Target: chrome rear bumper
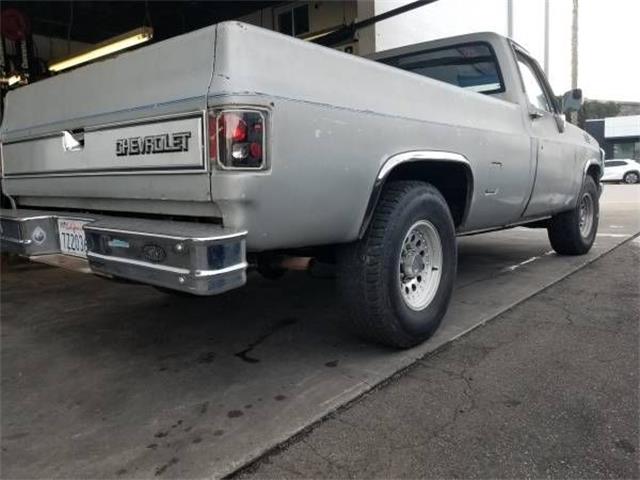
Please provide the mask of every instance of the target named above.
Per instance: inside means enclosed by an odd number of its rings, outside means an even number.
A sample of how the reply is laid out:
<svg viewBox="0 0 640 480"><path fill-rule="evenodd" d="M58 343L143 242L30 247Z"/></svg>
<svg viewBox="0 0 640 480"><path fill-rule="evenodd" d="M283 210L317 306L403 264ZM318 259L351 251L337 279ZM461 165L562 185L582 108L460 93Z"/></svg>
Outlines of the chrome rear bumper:
<svg viewBox="0 0 640 480"><path fill-rule="evenodd" d="M124 279L191 293L197 295L210 295L220 293L243 285L246 281L246 231L237 231L210 224L142 219L85 214L28 210L2 210L0 212L0 238L2 250L30 257L35 260L59 266L75 265L74 270L83 270L105 276ZM60 262L60 248L58 236L58 218L69 218L88 221L84 226L87 248L87 260L72 262Z"/></svg>

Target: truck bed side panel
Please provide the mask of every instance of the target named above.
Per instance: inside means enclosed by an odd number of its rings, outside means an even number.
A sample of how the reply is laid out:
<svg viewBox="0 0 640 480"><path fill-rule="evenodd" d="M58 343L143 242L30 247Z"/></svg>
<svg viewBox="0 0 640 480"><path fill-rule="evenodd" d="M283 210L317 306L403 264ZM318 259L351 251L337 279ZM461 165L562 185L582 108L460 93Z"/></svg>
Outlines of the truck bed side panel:
<svg viewBox="0 0 640 480"><path fill-rule="evenodd" d="M268 249L350 241L356 239L376 176L383 162L393 154L413 150L444 150L463 154L469 161L476 177L467 230L509 223L516 220L524 208L534 175L530 139L523 126L522 110L518 104L463 90L457 87L360 58L233 22L219 24L215 74L209 93L209 105L241 104L258 105L271 109L270 171L251 174L216 171L212 172L212 196L223 212L227 225L250 230L247 239L249 249ZM261 45L262 49L253 51L247 45Z"/></svg>

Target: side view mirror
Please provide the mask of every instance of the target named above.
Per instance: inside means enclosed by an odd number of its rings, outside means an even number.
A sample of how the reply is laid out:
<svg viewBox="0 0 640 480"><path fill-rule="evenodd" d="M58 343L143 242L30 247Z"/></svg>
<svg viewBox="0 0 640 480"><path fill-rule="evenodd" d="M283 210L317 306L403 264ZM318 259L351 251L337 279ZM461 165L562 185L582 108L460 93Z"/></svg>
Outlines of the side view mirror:
<svg viewBox="0 0 640 480"><path fill-rule="evenodd" d="M581 107L583 102L582 91L581 89L575 89L567 91L563 96L562 99L562 113L568 113L578 111Z"/></svg>

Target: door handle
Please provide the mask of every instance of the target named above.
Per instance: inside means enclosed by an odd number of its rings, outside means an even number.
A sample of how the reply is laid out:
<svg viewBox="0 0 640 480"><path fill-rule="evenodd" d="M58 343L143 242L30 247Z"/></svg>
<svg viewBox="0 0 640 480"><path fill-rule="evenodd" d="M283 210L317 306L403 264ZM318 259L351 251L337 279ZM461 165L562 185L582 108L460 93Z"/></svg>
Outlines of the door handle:
<svg viewBox="0 0 640 480"><path fill-rule="evenodd" d="M529 111L528 113L530 118L534 120L537 119L541 118L544 116L544 112L540 110L536 109L529 109Z"/></svg>

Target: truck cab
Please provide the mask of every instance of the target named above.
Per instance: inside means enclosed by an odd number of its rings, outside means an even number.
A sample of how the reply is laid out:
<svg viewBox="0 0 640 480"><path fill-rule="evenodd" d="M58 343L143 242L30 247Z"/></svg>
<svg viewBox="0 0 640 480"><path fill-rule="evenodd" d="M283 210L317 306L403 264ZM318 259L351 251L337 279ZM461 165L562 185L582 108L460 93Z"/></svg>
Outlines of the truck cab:
<svg viewBox="0 0 640 480"><path fill-rule="evenodd" d="M483 32L436 40L385 51L369 56L373 60L451 84L519 107L521 128L520 142L524 150L529 149L528 155L523 151L505 158L498 154L482 167L489 175L482 187L485 197L492 197L483 208L491 208L493 219L481 218L482 224L497 226L522 222L565 210L573 203L584 179L572 174L577 169L589 170L596 178L602 170L602 160L598 153L599 147L593 137L565 120L565 114L580 107L582 96L581 90L568 91L559 102L540 66L526 49L512 40L491 32ZM478 224L464 225L460 231L478 231Z"/></svg>

